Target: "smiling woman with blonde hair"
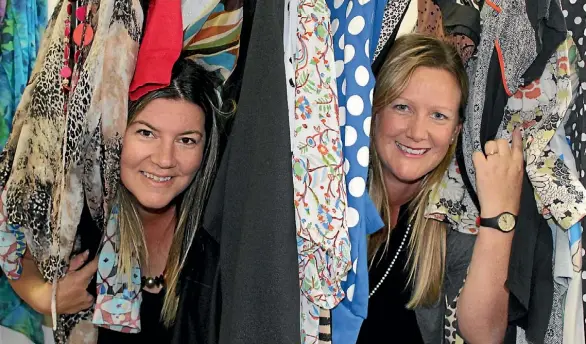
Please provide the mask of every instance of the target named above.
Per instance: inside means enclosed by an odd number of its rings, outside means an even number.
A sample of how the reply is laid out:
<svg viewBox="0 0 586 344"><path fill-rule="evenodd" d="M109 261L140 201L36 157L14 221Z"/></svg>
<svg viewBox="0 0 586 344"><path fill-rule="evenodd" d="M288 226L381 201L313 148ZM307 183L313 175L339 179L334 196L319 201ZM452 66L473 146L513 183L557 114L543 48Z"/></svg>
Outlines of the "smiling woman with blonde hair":
<svg viewBox="0 0 586 344"><path fill-rule="evenodd" d="M370 296L368 316L361 329L358 343L377 343L391 340L403 343L443 343L445 310L443 301L447 285L461 283L462 267L467 264L465 256L455 263L450 257L461 254L459 247L474 238L449 230L448 224L425 218L424 214L430 194L436 192L444 174L452 161L464 117L463 110L467 100L468 82L463 63L454 47L436 38L417 34L410 34L398 38L386 59L378 76L374 94L371 154L372 166L369 191L385 222L385 228L369 237L370 283ZM507 323L508 292L504 286L515 220L519 205L523 162L520 133L515 131L512 147L504 140L486 142L487 156L479 152L474 156L482 223L474 248L467 278L457 305L458 327L462 336L470 343L496 343L502 341ZM420 311L435 309L433 316Z"/></svg>

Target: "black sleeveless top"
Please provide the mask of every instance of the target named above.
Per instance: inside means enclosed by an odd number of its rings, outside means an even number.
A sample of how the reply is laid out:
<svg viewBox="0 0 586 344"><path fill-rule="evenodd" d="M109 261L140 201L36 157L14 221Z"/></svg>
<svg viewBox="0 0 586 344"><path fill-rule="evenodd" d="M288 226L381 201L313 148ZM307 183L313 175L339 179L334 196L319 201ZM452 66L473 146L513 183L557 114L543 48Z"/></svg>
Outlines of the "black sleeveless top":
<svg viewBox="0 0 586 344"><path fill-rule="evenodd" d="M423 342L414 311L405 308L411 296L412 288L407 285L408 276L407 257L409 240L411 232L405 237L408 227L408 221L407 206L403 206L400 212L398 222L391 235L388 251L383 254L381 247L375 258L369 272L369 283L371 292L382 279L402 242L405 238L405 242L396 260L384 281L369 300L368 313L367 319L363 322L357 343L361 344L382 343L396 343L423 344Z"/></svg>

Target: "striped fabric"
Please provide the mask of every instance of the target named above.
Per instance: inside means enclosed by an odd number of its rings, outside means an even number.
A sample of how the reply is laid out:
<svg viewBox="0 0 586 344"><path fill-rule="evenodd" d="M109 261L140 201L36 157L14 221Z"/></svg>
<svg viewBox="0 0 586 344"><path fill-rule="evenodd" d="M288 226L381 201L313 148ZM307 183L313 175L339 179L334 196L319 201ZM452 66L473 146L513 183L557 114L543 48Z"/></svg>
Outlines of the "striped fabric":
<svg viewBox="0 0 586 344"><path fill-rule="evenodd" d="M240 48L240 37L243 19L243 9L241 1L233 0L211 0L217 4L207 7L209 10L203 12L194 18L192 23L187 26L184 31L184 43L183 54L189 58L200 64L209 71L217 71L225 81L229 77L235 68Z"/></svg>
<svg viewBox="0 0 586 344"><path fill-rule="evenodd" d="M332 344L331 312L330 310L320 309L319 328L319 344Z"/></svg>

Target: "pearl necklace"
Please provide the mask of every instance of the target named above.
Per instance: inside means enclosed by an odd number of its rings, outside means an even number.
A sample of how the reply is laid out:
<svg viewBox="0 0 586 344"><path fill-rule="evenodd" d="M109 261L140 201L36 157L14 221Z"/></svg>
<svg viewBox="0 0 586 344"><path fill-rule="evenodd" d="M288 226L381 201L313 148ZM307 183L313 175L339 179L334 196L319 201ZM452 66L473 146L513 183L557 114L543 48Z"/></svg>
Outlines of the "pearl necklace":
<svg viewBox="0 0 586 344"><path fill-rule="evenodd" d="M386 271L381 279L369 294L369 298L371 298L386 279L398 257L398 256L402 249L405 243L411 229L412 225L410 224L409 224L404 235L400 245L397 251L396 251L395 255Z"/></svg>

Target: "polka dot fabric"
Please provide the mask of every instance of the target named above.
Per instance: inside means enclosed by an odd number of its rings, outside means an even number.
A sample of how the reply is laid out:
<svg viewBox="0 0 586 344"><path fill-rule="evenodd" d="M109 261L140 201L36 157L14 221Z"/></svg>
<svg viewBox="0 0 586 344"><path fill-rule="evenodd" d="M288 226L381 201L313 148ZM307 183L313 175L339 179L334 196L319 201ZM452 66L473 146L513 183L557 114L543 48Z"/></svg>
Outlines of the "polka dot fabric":
<svg viewBox="0 0 586 344"><path fill-rule="evenodd" d="M350 235L352 268L342 286L346 293L346 298L332 312L332 342L338 344L355 343L363 320L366 316L368 304L368 279L366 235L380 229L383 224L366 190L366 183L368 171L372 98L375 81L371 68L371 44L377 44L371 41L376 4L376 0L327 0L332 16L332 27L336 29L334 33L334 52L338 87L340 122L344 127L342 131L345 173L348 190L348 205L346 216Z"/></svg>
<svg viewBox="0 0 586 344"><path fill-rule="evenodd" d="M566 125L566 134L574 155L577 171L579 175L581 183L586 185L585 167L586 159L586 122L584 118L586 110L586 68L585 64L586 56L586 0L561 0L562 7L568 31L572 32L571 33L582 61L578 62L578 75L580 80L580 84L577 97L568 121ZM584 313L586 315L586 281L586 273L582 271L582 297ZM586 261L584 258L584 251L582 248L582 270L586 266ZM584 232L582 234L582 246L586 241L586 236ZM582 219L582 227L586 229L586 219ZM584 331L586 334L586 319L583 319Z"/></svg>

